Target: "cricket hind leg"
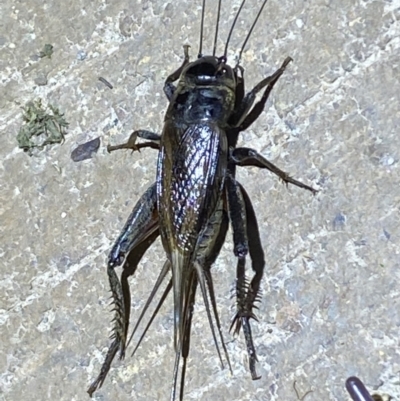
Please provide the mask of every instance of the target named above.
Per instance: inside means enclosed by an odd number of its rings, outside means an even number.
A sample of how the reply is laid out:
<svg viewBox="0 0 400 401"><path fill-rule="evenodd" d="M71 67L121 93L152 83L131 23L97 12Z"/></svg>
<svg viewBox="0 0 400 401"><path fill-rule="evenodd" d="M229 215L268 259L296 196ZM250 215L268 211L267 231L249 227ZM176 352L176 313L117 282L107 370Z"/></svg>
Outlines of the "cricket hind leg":
<svg viewBox="0 0 400 401"><path fill-rule="evenodd" d="M265 263L263 250L260 239L257 221L250 199L241 185L231 177L227 182L228 201L230 213L230 220L232 225L234 240L234 254L238 258L237 269L236 294L237 298L237 312L231 324L231 330L235 327L234 331L237 335L242 327L243 328L249 360L249 367L253 381L259 379L256 369L257 358L251 331L250 318L257 319L253 311L256 308L255 303L259 298L259 291ZM245 276L245 258L248 252L251 258L254 275L250 283Z"/></svg>
<svg viewBox="0 0 400 401"><path fill-rule="evenodd" d="M247 193L241 184L239 184L245 207L247 223L247 233L250 256L254 275L248 286L245 301L243 304L244 309L239 313L243 316L236 322L236 332L242 325L248 352L250 372L254 381L261 377L256 372L256 368L257 356L253 341L250 322L250 319L258 320L252 309L258 309L256 302L260 301L260 285L264 270L265 263L264 254L261 242L256 215L250 199Z"/></svg>
<svg viewBox="0 0 400 401"><path fill-rule="evenodd" d="M106 357L99 374L95 381L94 380L87 391L91 397L94 392L101 387L109 371L111 364L117 353L120 349L120 359L123 359L125 354L125 345L129 326L130 304L130 292L127 278L135 272L138 264L146 251L155 240L159 234L158 229L131 251L135 253L135 258L128 257L129 263L123 265L124 270L121 276L121 281L120 283L114 269L115 266L109 266L108 272L111 289L113 297L115 316L113 320L115 324L111 337L113 341L107 353Z"/></svg>
<svg viewBox="0 0 400 401"><path fill-rule="evenodd" d="M138 246L133 249L129 253L125 262L123 266L123 270L121 276L121 282L125 313L125 317L123 325L125 326L124 339L124 343L121 344L121 352L120 359L123 359L125 353L125 349L127 345L125 347L130 320L130 314L131 300L130 289L128 279L131 276L135 273L138 265L144 254L147 250L153 243L159 235L159 229L154 230L148 237L138 244Z"/></svg>
<svg viewBox="0 0 400 401"><path fill-rule="evenodd" d="M266 169L275 174L287 185L290 183L291 184L304 189L311 191L314 195L319 191L291 177L285 172L274 165L256 151L252 149L242 147L244 148L236 148L231 152L230 159L238 166L254 166L259 168Z"/></svg>
<svg viewBox="0 0 400 401"><path fill-rule="evenodd" d="M134 274L138 264L146 251L155 240L159 234L158 223L158 215L156 205L156 187L154 183L142 196L137 203L127 221L121 234L111 250L107 267L107 272L111 289L115 312L113 333L112 335L113 341L109 349L99 374L95 381L91 384L87 392L91 396L97 389L101 387L107 375L113 360L118 350L120 350L120 355L122 359L125 352L125 347L129 323L130 307L130 293L128 281L128 277ZM123 264L123 271L120 282L114 268Z"/></svg>
<svg viewBox="0 0 400 401"><path fill-rule="evenodd" d="M226 187L226 195L228 203L229 219L232 226L234 249L234 254L237 258L236 281L237 313L231 325L231 331L236 322L235 332L237 335L240 330L240 319L245 309L245 301L248 284L245 275L245 267L246 257L249 251L247 231L247 222L243 195L237 182L231 175L227 175L225 183Z"/></svg>

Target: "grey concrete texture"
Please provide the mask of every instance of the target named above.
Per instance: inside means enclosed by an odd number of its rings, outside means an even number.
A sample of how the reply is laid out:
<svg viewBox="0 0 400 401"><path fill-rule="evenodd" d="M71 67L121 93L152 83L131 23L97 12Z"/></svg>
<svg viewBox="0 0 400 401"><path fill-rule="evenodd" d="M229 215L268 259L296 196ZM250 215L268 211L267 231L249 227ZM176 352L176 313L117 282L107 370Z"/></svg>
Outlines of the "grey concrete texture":
<svg viewBox="0 0 400 401"><path fill-rule="evenodd" d="M400 1L345 0L269 1L242 56L247 90L276 70L288 55L294 59L274 89L264 113L240 138L240 146L252 147L294 177L320 190L316 196L293 186L286 187L271 173L255 168L239 168L238 177L248 191L257 213L266 260L258 322L252 325L262 379L251 381L243 335L234 338L228 331L236 307L232 292L237 267L230 233L213 271L220 316L234 374L220 366L203 304L199 296L193 324L192 348L188 363L185 400L267 401L299 400L308 390L313 390L303 400L349 400L343 381L352 374L360 377L372 392L386 393L400 400L400 263L400 163ZM99 371L109 345L112 314L106 267L107 255L138 198L155 179L156 151L144 149L140 154L121 151L108 154L105 146L125 141L134 128L161 132L167 101L163 93L163 80L182 62L182 44L190 43L192 59L197 55L201 1L138 0L45 2L4 0L0 5L0 216L0 400L88 400L86 390ZM115 361L103 386L93 398L100 401L169 400L174 359L172 301L169 297L135 356ZM60 108L70 123L64 144L52 146L30 157L17 147L16 135L22 123L22 106L37 97ZM158 241L146 254L136 275L130 280L132 293L132 324L136 321L166 257ZM228 49L231 64L241 45L261 2L249 1L240 19ZM75 146L99 136L102 147L92 159L76 163L69 157ZM219 54L240 1L224 2L218 49ZM207 9L204 53L211 53L216 8L213 2ZM55 47L52 59L35 57L47 42ZM101 75L113 85L112 90L97 80Z"/></svg>

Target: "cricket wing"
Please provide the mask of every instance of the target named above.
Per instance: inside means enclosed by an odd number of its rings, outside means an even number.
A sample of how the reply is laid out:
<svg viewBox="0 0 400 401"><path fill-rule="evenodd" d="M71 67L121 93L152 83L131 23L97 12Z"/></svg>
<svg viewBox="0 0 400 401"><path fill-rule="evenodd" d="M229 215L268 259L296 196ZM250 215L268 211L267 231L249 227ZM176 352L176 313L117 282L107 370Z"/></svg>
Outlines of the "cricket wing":
<svg viewBox="0 0 400 401"><path fill-rule="evenodd" d="M192 263L198 239L215 210L217 203L221 196L227 163L227 143L225 132L215 125L203 123L190 125L185 129L177 128L172 122L166 121L161 141L161 149L159 155L157 177L157 198L160 223L160 231L164 248L171 262L174 298L175 347L180 350L183 337L183 312L185 308L187 289L190 273L193 268Z"/></svg>

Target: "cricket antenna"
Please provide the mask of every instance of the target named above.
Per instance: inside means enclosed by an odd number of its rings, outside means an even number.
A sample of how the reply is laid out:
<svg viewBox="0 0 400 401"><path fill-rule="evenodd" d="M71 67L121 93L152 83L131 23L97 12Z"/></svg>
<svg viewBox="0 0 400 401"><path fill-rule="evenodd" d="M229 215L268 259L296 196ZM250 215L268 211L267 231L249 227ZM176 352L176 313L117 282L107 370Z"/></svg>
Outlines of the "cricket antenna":
<svg viewBox="0 0 400 401"><path fill-rule="evenodd" d="M203 0L202 7L201 21L200 34L199 47L198 58L201 58L202 56L203 35L204 25L205 7L206 0Z"/></svg>
<svg viewBox="0 0 400 401"><path fill-rule="evenodd" d="M246 0L243 0L235 16L234 20L230 29L225 47L224 52L224 56L223 56L226 60L227 56L227 53L228 47L234 27L235 27L237 20L244 5Z"/></svg>
<svg viewBox="0 0 400 401"><path fill-rule="evenodd" d="M242 54L247 43L258 20L262 12L264 7L266 4L268 0L264 0L262 5L249 31L239 53L238 61L237 62L235 67L236 69L239 65L241 58ZM244 0L243 0L243 4L244 2Z"/></svg>
<svg viewBox="0 0 400 401"><path fill-rule="evenodd" d="M219 27L220 17L221 6L222 0L219 0L218 4L217 19L216 24L214 41L213 50L213 55L214 57L216 53L216 49L218 36Z"/></svg>

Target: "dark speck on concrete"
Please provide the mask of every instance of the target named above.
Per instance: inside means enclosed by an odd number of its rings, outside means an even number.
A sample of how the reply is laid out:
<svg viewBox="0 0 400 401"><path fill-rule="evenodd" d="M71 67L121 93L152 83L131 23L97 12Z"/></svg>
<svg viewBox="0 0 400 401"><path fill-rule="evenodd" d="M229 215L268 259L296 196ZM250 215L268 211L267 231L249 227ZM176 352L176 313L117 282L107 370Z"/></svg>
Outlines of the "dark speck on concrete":
<svg viewBox="0 0 400 401"><path fill-rule="evenodd" d="M118 119L115 119L113 120L107 124L106 125L103 129L104 134L105 133L108 132L108 131L116 126L117 126L117 125L119 121Z"/></svg>
<svg viewBox="0 0 400 401"><path fill-rule="evenodd" d="M110 89L114 89L113 88L112 84L105 79L106 78L100 77L98 78L100 82L101 82L105 85Z"/></svg>
<svg viewBox="0 0 400 401"><path fill-rule="evenodd" d="M356 241L355 240L354 245L359 246L364 246L368 243L367 242L365 239L361 239Z"/></svg>
<svg viewBox="0 0 400 401"><path fill-rule="evenodd" d="M335 217L332 224L333 224L333 228L334 230L338 230L342 229L344 225L346 222L346 216L341 213L338 213Z"/></svg>

